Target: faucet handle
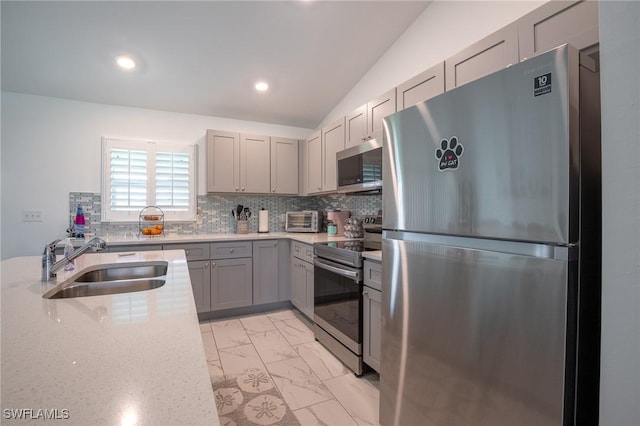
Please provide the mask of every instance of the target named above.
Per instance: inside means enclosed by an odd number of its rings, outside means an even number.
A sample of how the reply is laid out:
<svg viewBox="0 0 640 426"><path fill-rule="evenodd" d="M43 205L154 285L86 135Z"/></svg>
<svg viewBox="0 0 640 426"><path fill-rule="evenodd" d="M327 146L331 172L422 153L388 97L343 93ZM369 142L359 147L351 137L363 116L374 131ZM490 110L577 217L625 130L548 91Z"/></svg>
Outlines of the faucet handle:
<svg viewBox="0 0 640 426"><path fill-rule="evenodd" d="M57 239L45 245L44 254L48 253L46 252L53 253L54 253L58 243L62 240L61 239Z"/></svg>

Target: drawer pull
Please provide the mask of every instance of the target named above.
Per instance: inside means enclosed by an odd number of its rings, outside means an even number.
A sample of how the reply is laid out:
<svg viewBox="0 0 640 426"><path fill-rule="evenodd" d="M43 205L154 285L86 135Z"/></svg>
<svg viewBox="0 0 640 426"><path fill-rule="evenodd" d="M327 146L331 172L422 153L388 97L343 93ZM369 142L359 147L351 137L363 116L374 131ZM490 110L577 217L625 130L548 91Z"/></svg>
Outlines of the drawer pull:
<svg viewBox="0 0 640 426"><path fill-rule="evenodd" d="M215 261L214 263L213 261L211 264L212 267L215 267L216 265Z"/></svg>
<svg viewBox="0 0 640 426"><path fill-rule="evenodd" d="M230 249L230 253L234 253L235 249L231 248L233 249Z"/></svg>

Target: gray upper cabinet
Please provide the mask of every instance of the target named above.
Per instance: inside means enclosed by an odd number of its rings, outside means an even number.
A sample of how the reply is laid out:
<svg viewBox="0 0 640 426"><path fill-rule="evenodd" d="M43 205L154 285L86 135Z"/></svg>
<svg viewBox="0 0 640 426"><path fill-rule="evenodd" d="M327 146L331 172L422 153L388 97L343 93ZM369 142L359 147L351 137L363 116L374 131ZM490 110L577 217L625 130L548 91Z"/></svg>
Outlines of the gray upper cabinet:
<svg viewBox="0 0 640 426"><path fill-rule="evenodd" d="M348 148L359 144L373 138L381 138L383 129L383 118L396 112L396 89L394 88L373 100L353 111L345 117L345 147Z"/></svg>
<svg viewBox="0 0 640 426"><path fill-rule="evenodd" d="M307 194L317 193L322 191L322 132L319 130L311 135L306 142L305 174L306 192Z"/></svg>
<svg viewBox="0 0 640 426"><path fill-rule="evenodd" d="M337 166L336 153L345 149L345 118L342 117L322 129L322 154L321 158L322 164L322 183L321 187L323 192L332 191L337 191Z"/></svg>
<svg viewBox="0 0 640 426"><path fill-rule="evenodd" d="M250 135L240 134L240 192L249 193L258 193L263 194L271 192L270 181L270 161L266 161L270 158L270 140L269 136L257 135Z"/></svg>
<svg viewBox="0 0 640 426"><path fill-rule="evenodd" d="M445 61L445 71L446 91L519 62L518 41L518 23L513 23L499 30L467 48Z"/></svg>
<svg viewBox="0 0 640 426"><path fill-rule="evenodd" d="M367 132L367 105L365 104L353 111L345 117L345 146L348 148L359 144L366 140Z"/></svg>
<svg viewBox="0 0 640 426"><path fill-rule="evenodd" d="M383 129L383 118L396 112L396 89L394 88L379 97L367 103L367 139L378 138L381 140Z"/></svg>
<svg viewBox="0 0 640 426"><path fill-rule="evenodd" d="M396 88L396 102L398 111L402 110L427 100L445 92L445 64L442 62L419 74L407 81L403 83Z"/></svg>
<svg viewBox="0 0 640 426"><path fill-rule="evenodd" d="M519 40L519 51L521 61L554 48L565 43L569 43L580 50L593 46L599 42L598 23L598 1L553 1L545 4L518 20Z"/></svg>
<svg viewBox="0 0 640 426"><path fill-rule="evenodd" d="M298 194L298 150L299 144L298 140L285 138L271 137L271 162L271 194Z"/></svg>
<svg viewBox="0 0 640 426"><path fill-rule="evenodd" d="M239 184L240 150L240 135L237 133L212 130L207 130L207 167L207 192L238 192L240 188Z"/></svg>
<svg viewBox="0 0 640 426"><path fill-rule="evenodd" d="M298 194L298 141L293 139L274 137L263 135L253 135L213 130L207 130L207 192L261 194Z"/></svg>

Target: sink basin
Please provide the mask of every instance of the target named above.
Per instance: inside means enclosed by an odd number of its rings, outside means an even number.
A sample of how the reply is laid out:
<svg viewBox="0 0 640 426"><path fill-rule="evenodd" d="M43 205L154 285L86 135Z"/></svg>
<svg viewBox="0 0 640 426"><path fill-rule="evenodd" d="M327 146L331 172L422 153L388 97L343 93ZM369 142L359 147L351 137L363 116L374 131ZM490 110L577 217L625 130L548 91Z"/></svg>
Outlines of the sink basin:
<svg viewBox="0 0 640 426"><path fill-rule="evenodd" d="M168 262L147 262L143 264L127 265L120 265L108 267L86 272L74 280L76 282L85 282L89 283L98 282L120 280L128 280L142 278L151 278L166 275L168 266Z"/></svg>
<svg viewBox="0 0 640 426"><path fill-rule="evenodd" d="M69 298L94 296L133 292L148 290L160 287L165 284L165 280L160 278L154 278L152 279L124 280L118 280L72 285L57 290L50 294L43 295L44 298L53 299Z"/></svg>
<svg viewBox="0 0 640 426"><path fill-rule="evenodd" d="M72 298L134 292L149 290L164 286L168 263L164 261L156 261L154 262L143 262L128 264L118 264L101 267L88 271L57 286L46 293L41 297L51 299Z"/></svg>

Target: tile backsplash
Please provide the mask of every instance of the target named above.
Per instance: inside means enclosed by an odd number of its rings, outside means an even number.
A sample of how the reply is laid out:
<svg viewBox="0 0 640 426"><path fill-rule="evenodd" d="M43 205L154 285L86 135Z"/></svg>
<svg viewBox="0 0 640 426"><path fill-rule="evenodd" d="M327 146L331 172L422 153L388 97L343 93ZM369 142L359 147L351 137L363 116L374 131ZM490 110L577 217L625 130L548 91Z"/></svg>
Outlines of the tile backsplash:
<svg viewBox="0 0 640 426"><path fill-rule="evenodd" d="M197 211L198 217L195 222L165 222L165 232L169 234L187 235L194 234L236 233L236 223L230 212L239 204L250 208L253 214L249 221L249 232L258 232L258 211L263 208L269 211L269 229L273 232L284 232L284 215L286 211L339 209L350 211L352 217L361 218L366 215L376 214L382 207L381 195L354 195L338 194L302 197L298 196L257 196L226 194L209 194L197 196ZM112 236L137 235L139 223L101 223L101 197L100 193L71 192L69 196L69 212L71 220L75 215L77 205L82 204L86 221L85 236Z"/></svg>

